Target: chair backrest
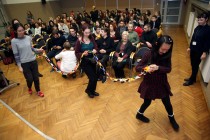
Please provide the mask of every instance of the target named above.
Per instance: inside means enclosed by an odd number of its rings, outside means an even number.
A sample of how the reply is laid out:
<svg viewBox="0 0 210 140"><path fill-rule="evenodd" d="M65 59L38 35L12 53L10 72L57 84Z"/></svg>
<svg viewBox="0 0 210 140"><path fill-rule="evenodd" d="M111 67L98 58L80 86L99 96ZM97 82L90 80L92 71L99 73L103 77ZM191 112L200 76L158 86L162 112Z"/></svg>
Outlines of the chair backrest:
<svg viewBox="0 0 210 140"><path fill-rule="evenodd" d="M32 38L34 39L32 39L35 44L41 37L41 35L37 34Z"/></svg>
<svg viewBox="0 0 210 140"><path fill-rule="evenodd" d="M43 36L44 41L47 42L47 41L50 37L51 36L47 34Z"/></svg>
<svg viewBox="0 0 210 140"><path fill-rule="evenodd" d="M149 51L151 50L147 47L142 47L136 52L135 57L136 58L142 58L144 54L148 51Z"/></svg>
<svg viewBox="0 0 210 140"><path fill-rule="evenodd" d="M43 40L45 39L40 39L37 44L37 48L45 47L46 45L45 41Z"/></svg>
<svg viewBox="0 0 210 140"><path fill-rule="evenodd" d="M0 44L5 44L6 42L6 40L5 39L1 39Z"/></svg>
<svg viewBox="0 0 210 140"><path fill-rule="evenodd" d="M135 58L133 66L134 64L136 67L144 55L147 51L149 51L151 50L147 47L142 47L135 53L134 60Z"/></svg>

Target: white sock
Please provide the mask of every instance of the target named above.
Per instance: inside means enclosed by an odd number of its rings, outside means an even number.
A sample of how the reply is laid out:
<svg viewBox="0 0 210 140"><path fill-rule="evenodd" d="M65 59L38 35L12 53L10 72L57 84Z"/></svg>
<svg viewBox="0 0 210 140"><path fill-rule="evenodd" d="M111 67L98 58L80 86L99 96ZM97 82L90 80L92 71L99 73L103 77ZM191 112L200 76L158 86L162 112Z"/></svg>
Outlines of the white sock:
<svg viewBox="0 0 210 140"><path fill-rule="evenodd" d="M174 112L172 115L168 115L169 117L173 117L174 116Z"/></svg>
<svg viewBox="0 0 210 140"><path fill-rule="evenodd" d="M145 114L138 111L136 112L142 115Z"/></svg>

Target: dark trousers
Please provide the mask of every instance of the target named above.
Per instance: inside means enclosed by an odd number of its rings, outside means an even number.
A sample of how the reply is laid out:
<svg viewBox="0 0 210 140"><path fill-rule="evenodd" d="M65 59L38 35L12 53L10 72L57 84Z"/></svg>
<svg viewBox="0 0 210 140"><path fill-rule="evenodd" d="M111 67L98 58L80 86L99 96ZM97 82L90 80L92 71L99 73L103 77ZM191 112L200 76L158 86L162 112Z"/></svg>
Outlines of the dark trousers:
<svg viewBox="0 0 210 140"><path fill-rule="evenodd" d="M196 77L198 72L200 61L201 63L201 58L200 60L202 53L203 52L199 52L193 51L191 49L190 53L190 57L192 70L192 73L190 77L190 81L194 82L195 80L196 82Z"/></svg>
<svg viewBox="0 0 210 140"><path fill-rule="evenodd" d="M104 67L105 68L106 68L108 60L109 60L109 55L105 54L98 54L97 56L101 63Z"/></svg>
<svg viewBox="0 0 210 140"><path fill-rule="evenodd" d="M115 77L118 78L125 78L124 70L125 64L126 66L126 61L118 62L116 61L118 60L114 60L113 64L112 65L113 68L115 73Z"/></svg>
<svg viewBox="0 0 210 140"><path fill-rule="evenodd" d="M82 61L82 65L81 63L82 66L81 66L83 70L86 74L89 80L88 85L86 89L87 91L91 92L95 92L97 84L98 77L96 71L96 63L92 63L88 61Z"/></svg>
<svg viewBox="0 0 210 140"><path fill-rule="evenodd" d="M51 51L47 53L47 57L51 60L52 64L53 62L51 59L61 52L63 50L56 50L55 49L51 50ZM57 63L57 60L56 61Z"/></svg>
<svg viewBox="0 0 210 140"><path fill-rule="evenodd" d="M21 64L22 70L23 68L23 73L27 83L28 88L31 88L34 81L35 88L37 92L40 91L39 77L38 74L38 65L36 59L35 61L24 63Z"/></svg>
<svg viewBox="0 0 210 140"><path fill-rule="evenodd" d="M163 103L168 114L169 115L173 115L173 108L171 104L170 97L168 96L162 99L162 103ZM144 111L148 108L151 103L152 100L150 99L144 99L144 102L141 106L139 110L140 113L144 113Z"/></svg>

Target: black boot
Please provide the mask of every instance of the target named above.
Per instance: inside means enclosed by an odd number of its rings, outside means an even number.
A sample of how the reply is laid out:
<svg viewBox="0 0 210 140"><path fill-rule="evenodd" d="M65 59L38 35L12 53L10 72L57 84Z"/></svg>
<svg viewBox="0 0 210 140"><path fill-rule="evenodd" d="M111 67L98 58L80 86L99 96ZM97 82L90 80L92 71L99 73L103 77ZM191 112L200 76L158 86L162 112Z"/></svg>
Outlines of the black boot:
<svg viewBox="0 0 210 140"><path fill-rule="evenodd" d="M145 115L138 113L140 112L137 112L136 117L138 119L142 121L142 122L149 123L150 120L148 120L150 119L144 116Z"/></svg>
<svg viewBox="0 0 210 140"><path fill-rule="evenodd" d="M89 98L94 98L94 93L91 92L86 89L85 92L88 94Z"/></svg>
<svg viewBox="0 0 210 140"><path fill-rule="evenodd" d="M39 77L43 77L43 75L39 73L38 74Z"/></svg>
<svg viewBox="0 0 210 140"><path fill-rule="evenodd" d="M101 95L97 92L94 92L93 94L94 96L98 96Z"/></svg>
<svg viewBox="0 0 210 140"><path fill-rule="evenodd" d="M73 73L72 76L73 79L77 78L76 77L76 73Z"/></svg>
<svg viewBox="0 0 210 140"><path fill-rule="evenodd" d="M174 130L177 131L179 130L179 126L176 121L173 115L172 117L170 116L168 116L171 124Z"/></svg>

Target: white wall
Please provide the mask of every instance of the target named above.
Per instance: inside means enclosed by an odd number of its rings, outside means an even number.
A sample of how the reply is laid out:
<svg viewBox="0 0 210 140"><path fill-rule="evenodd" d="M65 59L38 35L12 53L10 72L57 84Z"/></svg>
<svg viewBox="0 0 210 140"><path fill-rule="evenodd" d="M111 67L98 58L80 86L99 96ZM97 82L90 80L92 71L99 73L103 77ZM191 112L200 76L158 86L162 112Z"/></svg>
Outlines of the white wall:
<svg viewBox="0 0 210 140"><path fill-rule="evenodd" d="M14 4L27 3L40 2L42 1L40 0L2 0L2 3L5 4ZM45 0L48 1L59 1L57 0Z"/></svg>

